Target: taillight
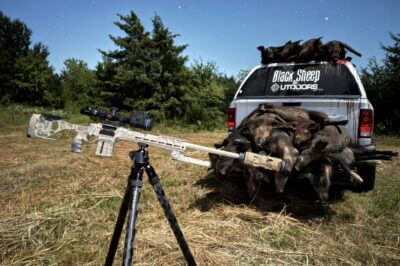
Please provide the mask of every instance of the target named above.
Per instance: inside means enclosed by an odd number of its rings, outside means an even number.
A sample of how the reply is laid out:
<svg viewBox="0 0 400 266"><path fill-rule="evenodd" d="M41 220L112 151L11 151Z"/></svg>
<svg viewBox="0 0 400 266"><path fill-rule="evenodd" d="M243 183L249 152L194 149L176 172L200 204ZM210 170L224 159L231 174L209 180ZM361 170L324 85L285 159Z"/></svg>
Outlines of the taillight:
<svg viewBox="0 0 400 266"><path fill-rule="evenodd" d="M337 63L340 64L345 64L349 61L345 60L341 59L342 60L337 60Z"/></svg>
<svg viewBox="0 0 400 266"><path fill-rule="evenodd" d="M361 109L360 112L359 131L359 137L362 138L370 138L372 137L374 122L374 117L373 110L369 109Z"/></svg>
<svg viewBox="0 0 400 266"><path fill-rule="evenodd" d="M227 123L228 131L230 132L234 131L235 127L235 117L236 109L234 108L229 108L228 110L228 114Z"/></svg>

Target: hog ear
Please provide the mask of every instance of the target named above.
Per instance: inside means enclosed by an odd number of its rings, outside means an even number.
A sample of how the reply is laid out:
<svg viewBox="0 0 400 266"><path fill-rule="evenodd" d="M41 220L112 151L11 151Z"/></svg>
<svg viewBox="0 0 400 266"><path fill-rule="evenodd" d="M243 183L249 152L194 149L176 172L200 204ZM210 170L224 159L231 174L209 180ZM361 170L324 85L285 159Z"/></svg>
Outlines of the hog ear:
<svg viewBox="0 0 400 266"><path fill-rule="evenodd" d="M240 151L245 151L249 149L250 147L250 141L243 139L236 139L235 141L234 139L234 144L237 145L238 145Z"/></svg>
<svg viewBox="0 0 400 266"><path fill-rule="evenodd" d="M214 147L218 149L219 148L223 147L227 145L227 139L224 139L222 142L218 142L214 144Z"/></svg>
<svg viewBox="0 0 400 266"><path fill-rule="evenodd" d="M214 144L214 147L217 148L226 147L228 145L229 141L228 137L227 139L226 137L222 142L218 142Z"/></svg>
<svg viewBox="0 0 400 266"><path fill-rule="evenodd" d="M257 49L262 52L265 50L264 46L258 46Z"/></svg>
<svg viewBox="0 0 400 266"><path fill-rule="evenodd" d="M307 128L308 128L308 130L314 133L320 130L320 125L316 123L310 123Z"/></svg>
<svg viewBox="0 0 400 266"><path fill-rule="evenodd" d="M251 133L250 134L250 130L247 126L245 127L244 127L240 129L240 134L243 136L250 137Z"/></svg>
<svg viewBox="0 0 400 266"><path fill-rule="evenodd" d="M315 146L318 150L322 150L328 145L328 141L325 139L323 138L321 139L317 142Z"/></svg>
<svg viewBox="0 0 400 266"><path fill-rule="evenodd" d="M294 133L295 132L295 128L289 126L285 126L277 128L283 131L284 131L289 134L289 135Z"/></svg>
<svg viewBox="0 0 400 266"><path fill-rule="evenodd" d="M296 128L291 125L286 123L283 123L279 121L274 121L272 124L274 129L275 128L281 130L288 131L286 132L291 133L295 132Z"/></svg>

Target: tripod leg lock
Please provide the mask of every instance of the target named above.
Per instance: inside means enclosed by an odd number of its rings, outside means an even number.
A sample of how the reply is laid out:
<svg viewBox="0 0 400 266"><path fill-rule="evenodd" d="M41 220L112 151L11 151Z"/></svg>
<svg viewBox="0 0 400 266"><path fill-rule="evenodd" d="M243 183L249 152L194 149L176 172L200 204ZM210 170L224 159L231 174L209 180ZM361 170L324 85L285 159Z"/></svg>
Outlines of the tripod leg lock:
<svg viewBox="0 0 400 266"><path fill-rule="evenodd" d="M131 180L130 182L130 186L135 187L141 188L143 183L142 180Z"/></svg>

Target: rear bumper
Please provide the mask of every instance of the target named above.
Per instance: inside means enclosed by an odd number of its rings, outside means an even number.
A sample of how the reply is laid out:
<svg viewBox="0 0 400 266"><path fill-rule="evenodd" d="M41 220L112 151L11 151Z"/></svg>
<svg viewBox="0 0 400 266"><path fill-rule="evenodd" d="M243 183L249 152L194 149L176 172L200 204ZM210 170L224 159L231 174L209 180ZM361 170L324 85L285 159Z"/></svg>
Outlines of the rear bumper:
<svg viewBox="0 0 400 266"><path fill-rule="evenodd" d="M357 147L358 150L363 151L374 151L376 150L376 146L374 142L370 139L359 139L358 144L354 146ZM369 140L367 141L363 141L361 140Z"/></svg>

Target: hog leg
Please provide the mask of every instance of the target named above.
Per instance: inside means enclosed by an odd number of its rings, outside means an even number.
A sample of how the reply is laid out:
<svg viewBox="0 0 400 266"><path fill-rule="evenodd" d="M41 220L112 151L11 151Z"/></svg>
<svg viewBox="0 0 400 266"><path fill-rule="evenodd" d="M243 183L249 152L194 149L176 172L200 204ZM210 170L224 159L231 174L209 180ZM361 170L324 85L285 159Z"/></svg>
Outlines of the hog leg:
<svg viewBox="0 0 400 266"><path fill-rule="evenodd" d="M351 181L356 183L361 184L363 183L363 179L356 173L350 169L350 168L343 160L339 158L337 161L342 167L344 170L349 176L351 180Z"/></svg>
<svg viewBox="0 0 400 266"><path fill-rule="evenodd" d="M329 198L329 190L331 183L331 179L333 172L333 168L331 164L327 162L323 161L316 165L316 170L318 170L314 173L314 177L311 183L321 202L326 202Z"/></svg>
<svg viewBox="0 0 400 266"><path fill-rule="evenodd" d="M277 193L283 193L285 186L289 177L289 176L282 173L276 172L274 172L274 174L275 188Z"/></svg>
<svg viewBox="0 0 400 266"><path fill-rule="evenodd" d="M263 181L269 183L269 178L259 170L255 167L250 166L246 166L245 169L246 183L249 197L252 198L254 197L258 189L262 182Z"/></svg>

